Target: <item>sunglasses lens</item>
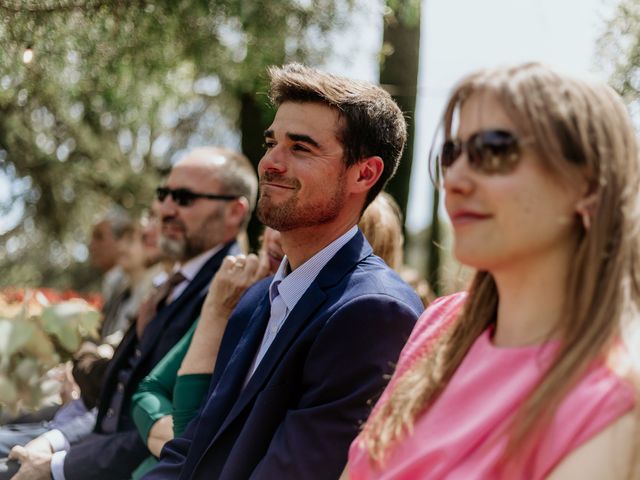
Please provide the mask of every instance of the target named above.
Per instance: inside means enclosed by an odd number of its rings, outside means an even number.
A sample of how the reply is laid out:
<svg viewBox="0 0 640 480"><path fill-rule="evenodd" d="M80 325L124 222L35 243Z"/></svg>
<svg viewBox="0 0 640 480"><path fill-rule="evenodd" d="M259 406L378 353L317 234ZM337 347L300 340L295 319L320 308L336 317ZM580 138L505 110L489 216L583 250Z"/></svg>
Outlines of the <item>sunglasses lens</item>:
<svg viewBox="0 0 640 480"><path fill-rule="evenodd" d="M193 193L188 190L182 189L177 189L172 192L172 196L175 202L180 206L187 206L191 205L196 197Z"/></svg>
<svg viewBox="0 0 640 480"><path fill-rule="evenodd" d="M511 133L507 131L497 130L479 132L470 138L467 145L469 161L471 167L483 172L491 174L496 173L508 173L514 169L519 159L518 139Z"/></svg>
<svg viewBox="0 0 640 480"><path fill-rule="evenodd" d="M443 143L441 154L441 166L444 171L453 164L460 154L460 143L452 140L448 140Z"/></svg>
<svg viewBox="0 0 640 480"><path fill-rule="evenodd" d="M163 202L169 193L169 189L164 187L158 187L156 190L156 195L157 199L161 202Z"/></svg>

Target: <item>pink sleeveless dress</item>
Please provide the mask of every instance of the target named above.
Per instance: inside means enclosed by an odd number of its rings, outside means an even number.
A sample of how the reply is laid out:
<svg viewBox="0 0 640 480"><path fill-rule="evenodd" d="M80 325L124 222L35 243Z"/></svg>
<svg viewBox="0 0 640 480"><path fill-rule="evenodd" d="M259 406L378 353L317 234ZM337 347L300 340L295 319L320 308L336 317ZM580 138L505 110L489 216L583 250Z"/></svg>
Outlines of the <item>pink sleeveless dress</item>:
<svg viewBox="0 0 640 480"><path fill-rule="evenodd" d="M550 424L536 440L534 447L526 457L510 462L508 474L498 468L508 439L504 433L509 421L543 374L552 359L557 343L514 348L498 348L492 344L490 331L485 331L476 341L440 397L415 423L413 432L394 445L382 469L372 466L359 436L352 444L349 453L349 476L351 480L386 479L406 480L429 479L465 480L506 478L513 479L543 479L572 451L633 408L635 401L634 390L603 365L593 366L562 401ZM396 381L425 351L446 325L456 319L467 294L456 294L436 301L422 315L400 357L396 372L378 404L386 400Z"/></svg>

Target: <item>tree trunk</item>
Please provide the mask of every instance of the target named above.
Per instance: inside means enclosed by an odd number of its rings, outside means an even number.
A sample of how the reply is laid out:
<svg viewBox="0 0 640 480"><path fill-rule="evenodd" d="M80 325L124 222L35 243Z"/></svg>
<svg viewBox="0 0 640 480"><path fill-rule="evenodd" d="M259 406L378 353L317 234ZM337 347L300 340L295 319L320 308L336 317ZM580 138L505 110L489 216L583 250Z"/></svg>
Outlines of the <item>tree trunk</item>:
<svg viewBox="0 0 640 480"><path fill-rule="evenodd" d="M408 123L408 138L399 167L395 176L389 183L386 189L397 201L404 215L406 215L413 155L414 150L413 145L415 137L415 113L419 60L420 26L420 2L413 0L385 0L389 11L385 16L382 57L380 73L380 84L389 91L404 113Z"/></svg>

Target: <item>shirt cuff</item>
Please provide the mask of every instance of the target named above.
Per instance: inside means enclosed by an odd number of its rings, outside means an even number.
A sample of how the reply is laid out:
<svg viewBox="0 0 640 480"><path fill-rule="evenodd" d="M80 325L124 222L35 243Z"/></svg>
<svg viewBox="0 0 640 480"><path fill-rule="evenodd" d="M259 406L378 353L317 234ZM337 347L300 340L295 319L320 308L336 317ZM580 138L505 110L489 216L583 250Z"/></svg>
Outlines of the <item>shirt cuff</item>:
<svg viewBox="0 0 640 480"><path fill-rule="evenodd" d="M65 451L59 451L54 453L51 459L51 473L53 480L65 480L64 471L64 462L67 452Z"/></svg>
<svg viewBox="0 0 640 480"><path fill-rule="evenodd" d="M56 429L52 429L42 434L42 437L49 441L54 452L58 452L62 451L66 452L70 450L70 444L66 437L60 430Z"/></svg>

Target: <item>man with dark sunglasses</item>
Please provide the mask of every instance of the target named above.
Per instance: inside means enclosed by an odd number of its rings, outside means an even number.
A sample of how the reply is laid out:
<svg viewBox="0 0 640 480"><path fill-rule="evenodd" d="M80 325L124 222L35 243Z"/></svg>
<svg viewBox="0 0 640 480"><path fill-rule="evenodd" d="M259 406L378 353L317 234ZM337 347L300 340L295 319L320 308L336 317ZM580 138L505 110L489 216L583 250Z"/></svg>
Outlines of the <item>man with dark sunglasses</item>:
<svg viewBox="0 0 640 480"><path fill-rule="evenodd" d="M193 150L174 166L164 186L158 189L162 249L177 262L173 273L141 311L135 325L128 331L107 367L93 433L80 435L73 421L46 437L37 439L31 449L18 449L17 456L23 464L17 477L35 480L42 478L107 480L117 478L130 478L133 471L149 454L144 441L140 437L131 418L130 401L139 383L187 331L199 315L210 282L226 255L241 253L235 238L245 228L255 201L257 186L255 171L247 158L230 150L208 147Z"/></svg>
<svg viewBox="0 0 640 480"><path fill-rule="evenodd" d="M295 64L271 70L271 97L278 109L273 122L265 132L266 151L259 165L260 185L258 217L266 225L280 232L285 255L275 276L259 282L247 291L231 316L219 350L207 400L184 434L165 445L158 465L143 478L147 480L174 479L337 479L347 459L347 448L370 411L370 401L383 390L386 378L423 307L418 296L376 255L356 225L363 210L372 201L396 170L406 137L404 116L387 92L371 84L356 82Z"/></svg>

